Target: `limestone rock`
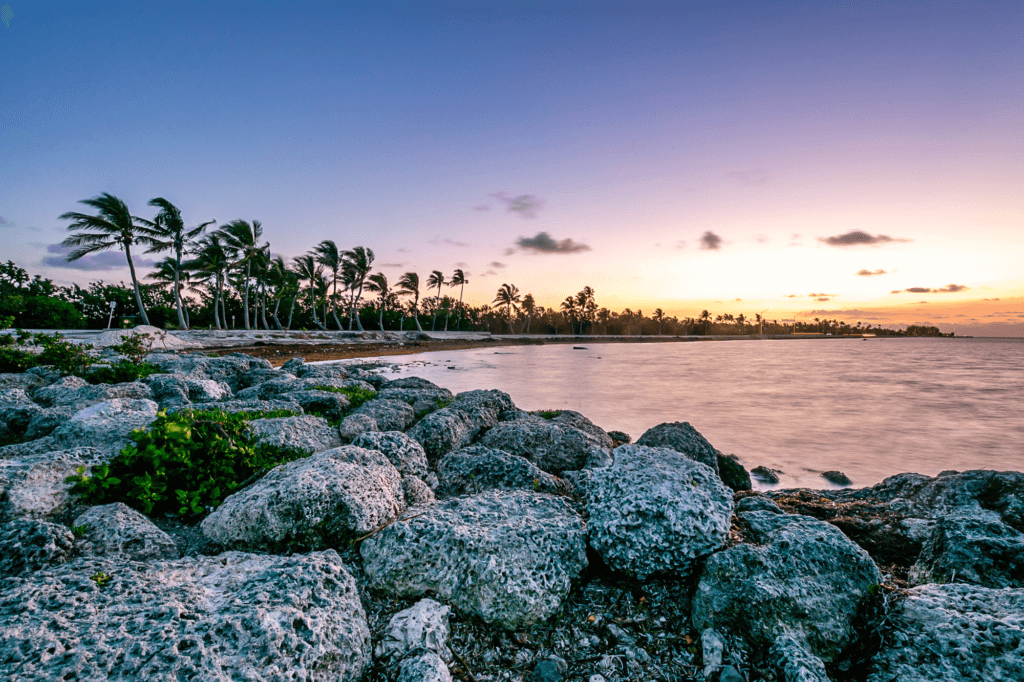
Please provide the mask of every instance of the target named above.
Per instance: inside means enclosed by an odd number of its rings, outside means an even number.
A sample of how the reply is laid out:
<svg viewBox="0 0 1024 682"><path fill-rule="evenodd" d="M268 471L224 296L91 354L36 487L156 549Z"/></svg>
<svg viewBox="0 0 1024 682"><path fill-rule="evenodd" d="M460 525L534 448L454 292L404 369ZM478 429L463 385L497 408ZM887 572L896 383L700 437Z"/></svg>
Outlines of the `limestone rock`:
<svg viewBox="0 0 1024 682"><path fill-rule="evenodd" d="M196 379L208 379L226 383L234 392L246 387L249 373L257 369L272 370L272 365L266 360L239 353L233 353L218 357L210 357L198 354L178 353L161 353L147 354L146 361L159 367L162 372L187 376Z"/></svg>
<svg viewBox="0 0 1024 682"><path fill-rule="evenodd" d="M719 452L695 429L688 422L661 423L649 429L636 441L636 445L668 448L674 450L695 461L705 464L714 470L716 474L719 473L718 458Z"/></svg>
<svg viewBox="0 0 1024 682"><path fill-rule="evenodd" d="M415 421L415 413L412 407L406 403L398 400L380 398L368 401L355 410L351 414L367 415L374 419L378 431L405 431Z"/></svg>
<svg viewBox="0 0 1024 682"><path fill-rule="evenodd" d="M332 388L345 388L374 391L372 386L364 382L352 379L322 377L318 378L305 378L293 379L283 378L270 380L236 392L236 398L248 400L257 399L264 400L273 399L278 396L285 396L296 391L321 390L325 387Z"/></svg>
<svg viewBox="0 0 1024 682"><path fill-rule="evenodd" d="M769 657L773 665L779 671L781 682L832 682L821 660L815 656L807 652L799 642L789 635L782 635L775 640L769 652Z"/></svg>
<svg viewBox="0 0 1024 682"><path fill-rule="evenodd" d="M475 390L458 394L452 404L427 415L408 431L409 435L422 444L429 458L438 458L452 451L470 444L478 434L497 425L501 420L514 413L515 407L510 397L505 393L494 390Z"/></svg>
<svg viewBox="0 0 1024 682"><path fill-rule="evenodd" d="M142 514L119 502L90 508L74 520L73 526L82 529L82 534L75 542L75 549L81 554L141 561L179 558L179 551L173 540Z"/></svg>
<svg viewBox="0 0 1024 682"><path fill-rule="evenodd" d="M400 474L380 452L345 446L315 454L309 457L279 466L251 486L228 497L221 506L202 522L201 529L207 537L223 546L269 549L273 550L318 548L349 539L353 535L365 534L395 519L405 506Z"/></svg>
<svg viewBox="0 0 1024 682"><path fill-rule="evenodd" d="M437 463L439 486L438 492L444 496L474 494L492 489L510 490L515 489L530 490L552 493L561 491L565 484L556 477L543 471L527 459L501 450L477 445L455 451L444 456Z"/></svg>
<svg viewBox="0 0 1024 682"><path fill-rule="evenodd" d="M187 406L191 403L187 384L182 376L173 374L153 374L143 380L150 388L153 394L153 400L157 402L160 407Z"/></svg>
<svg viewBox="0 0 1024 682"><path fill-rule="evenodd" d="M682 576L688 575L697 559L710 553L723 544L729 531L733 507L732 494L712 469L673 450L624 444L616 449L612 466L593 470L588 486L589 538L592 546L611 567L644 578L655 573L666 572Z"/></svg>
<svg viewBox="0 0 1024 682"><path fill-rule="evenodd" d="M408 657L401 662L397 682L452 682L452 677L444 661L436 653L425 651Z"/></svg>
<svg viewBox="0 0 1024 682"><path fill-rule="evenodd" d="M413 377L394 380L384 383L378 393L379 398L400 400L412 406L417 416L420 417L452 402L454 397L451 391L437 386L429 381Z"/></svg>
<svg viewBox="0 0 1024 682"><path fill-rule="evenodd" d="M350 405L350 401L344 394L319 390L306 390L287 393L288 398L297 402L305 413L320 416L330 420L340 420L348 409Z"/></svg>
<svg viewBox="0 0 1024 682"><path fill-rule="evenodd" d="M436 499L435 494L428 484L419 478L414 476L402 476L402 486L406 505L410 506L433 503Z"/></svg>
<svg viewBox="0 0 1024 682"><path fill-rule="evenodd" d="M76 448L68 450L32 453L0 460L0 521L26 516L40 518L59 512L69 503L72 484L67 482L66 478L76 474L78 468L86 468L106 460L98 450L91 448Z"/></svg>
<svg viewBox="0 0 1024 682"><path fill-rule="evenodd" d="M168 412L174 412L182 409L211 410L215 409L230 413L260 413L283 410L287 410L301 415L303 411L300 405L293 401L280 398L266 401L258 400L241 400L235 399L200 405L189 405L176 409L168 409Z"/></svg>
<svg viewBox="0 0 1024 682"><path fill-rule="evenodd" d="M77 377L69 376L63 378L55 383L37 390L33 396L36 402L45 407L71 407L77 410L81 410L95 404L115 400L152 400L153 393L150 387L140 382L134 382L118 384L104 384L92 385Z"/></svg>
<svg viewBox="0 0 1024 682"><path fill-rule="evenodd" d="M336 429L332 427L324 418L312 416L295 416L253 420L249 425L253 439L256 443L304 450L311 453L320 452L341 446L341 440Z"/></svg>
<svg viewBox="0 0 1024 682"><path fill-rule="evenodd" d="M306 680L310 682L357 682L369 664L369 630L354 580L334 550L320 553L282 557L234 553L143 564L90 556L8 582L0 600L0 677L30 682L63 679L97 682L116 679L161 680Z"/></svg>
<svg viewBox="0 0 1024 682"><path fill-rule="evenodd" d="M37 519L27 519L23 518L0 524L0 579L27 574L66 562L72 554L74 537L71 531L64 526L45 522Z"/></svg>
<svg viewBox="0 0 1024 682"><path fill-rule="evenodd" d="M421 445L406 434L397 431L381 432L365 432L353 439L351 444L357 447L376 450L384 454L402 475L424 477L429 471L426 455Z"/></svg>
<svg viewBox="0 0 1024 682"><path fill-rule="evenodd" d="M42 377L32 372L24 373L0 373L0 393L4 393L13 390L22 390L29 394L49 383Z"/></svg>
<svg viewBox="0 0 1024 682"><path fill-rule="evenodd" d="M372 586L400 597L433 595L464 612L510 629L542 621L554 613L587 563L584 524L562 498L524 491L491 491L470 497L455 498L437 503L421 514L397 521L361 543L361 552L368 581Z"/></svg>
<svg viewBox="0 0 1024 682"><path fill-rule="evenodd" d="M1015 587L1024 589L1024 534L1001 522L999 516L992 512L967 514L954 514L938 519L932 527L930 536L924 543L916 564L911 569L909 578L912 584L960 582L994 588Z"/></svg>
<svg viewBox="0 0 1024 682"><path fill-rule="evenodd" d="M447 646L448 637L450 633L448 621L450 608L432 599L427 598L419 601L411 607L397 613L390 619L382 640L377 646L374 655L391 660L399 660L415 650L421 649L432 652L445 660L451 660L451 653Z"/></svg>
<svg viewBox="0 0 1024 682"><path fill-rule="evenodd" d="M868 682L968 682L1015 681L1024 679L1024 594L1023 589L993 589L969 585L953 584L949 585L926 585L913 588L891 609L889 617L894 627L887 634L882 648L874 657Z"/></svg>
<svg viewBox="0 0 1024 682"><path fill-rule="evenodd" d="M610 451L611 439L606 435L602 439L567 422L537 418L504 422L489 430L480 441L481 445L530 459L541 469L550 473L558 474L564 471L605 466L611 463Z"/></svg>
<svg viewBox="0 0 1024 682"><path fill-rule="evenodd" d="M156 403L147 399L115 399L93 404L77 412L66 422L55 428L51 435L61 446L67 448L89 446L101 451L112 457L125 447L133 430L144 428L156 419L158 407Z"/></svg>
<svg viewBox="0 0 1024 682"><path fill-rule="evenodd" d="M725 484L734 491L747 491L752 489L751 479L750 475L743 466L736 455L726 455L719 453L717 457L718 468L719 474Z"/></svg>
<svg viewBox="0 0 1024 682"><path fill-rule="evenodd" d="M699 631L709 627L738 636L756 649L768 649L780 636L789 635L809 654L829 663L857 638L852 622L873 586L882 582L881 574L869 556L832 525L804 516L755 511L737 514L756 544L740 544L712 555L707 561L693 600L693 624Z"/></svg>
<svg viewBox="0 0 1024 682"><path fill-rule="evenodd" d="M338 430L340 438L344 441L350 443L362 435L380 431L375 421L371 416L364 414L352 414L344 418L339 426Z"/></svg>

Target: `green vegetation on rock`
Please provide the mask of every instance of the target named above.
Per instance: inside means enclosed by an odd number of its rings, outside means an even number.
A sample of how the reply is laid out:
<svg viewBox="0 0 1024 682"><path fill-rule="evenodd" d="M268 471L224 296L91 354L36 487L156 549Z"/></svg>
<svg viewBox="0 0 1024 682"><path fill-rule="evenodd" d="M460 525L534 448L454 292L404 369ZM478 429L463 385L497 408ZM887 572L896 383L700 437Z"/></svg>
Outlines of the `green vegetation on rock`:
<svg viewBox="0 0 1024 682"><path fill-rule="evenodd" d="M354 410L366 402L376 397L376 392L371 390L356 388L358 387L337 387L322 385L313 386L313 390L317 390L342 394L349 398L350 409Z"/></svg>
<svg viewBox="0 0 1024 682"><path fill-rule="evenodd" d="M146 514L173 513L180 515L199 514L222 503L223 499L254 478L280 464L303 458L311 454L303 450L253 443L248 424L253 419L295 416L294 412L283 410L259 413L230 413L220 410L184 410L173 414L162 411L148 429L132 432L132 443L109 463L92 467L89 472L82 468L67 480L76 483L72 489L87 504L124 503Z"/></svg>

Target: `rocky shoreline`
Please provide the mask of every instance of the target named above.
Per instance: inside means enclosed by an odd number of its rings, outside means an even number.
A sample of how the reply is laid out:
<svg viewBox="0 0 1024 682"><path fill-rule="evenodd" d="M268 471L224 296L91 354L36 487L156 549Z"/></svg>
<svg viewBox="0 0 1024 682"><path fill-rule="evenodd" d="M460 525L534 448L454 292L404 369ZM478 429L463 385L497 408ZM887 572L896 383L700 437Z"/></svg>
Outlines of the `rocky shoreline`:
<svg viewBox="0 0 1024 682"><path fill-rule="evenodd" d="M636 438L605 431L575 411L524 412L500 391L451 392L418 378L387 381L362 365L312 365L293 358L280 367L239 352L221 357L157 351L146 357L160 372L126 384L91 384L40 366L0 381L0 500L0 677L19 680L118 679L429 681L689 680L752 681L1021 680L1024 669L1024 474L1013 472L945 472L936 477L902 473L866 489L751 491L749 475L737 459L723 455L686 422L662 423ZM86 506L67 481L108 464L161 415L212 409L253 415L244 432L251 443L302 450L307 454L251 476L214 508L186 514L144 514L121 502Z"/></svg>

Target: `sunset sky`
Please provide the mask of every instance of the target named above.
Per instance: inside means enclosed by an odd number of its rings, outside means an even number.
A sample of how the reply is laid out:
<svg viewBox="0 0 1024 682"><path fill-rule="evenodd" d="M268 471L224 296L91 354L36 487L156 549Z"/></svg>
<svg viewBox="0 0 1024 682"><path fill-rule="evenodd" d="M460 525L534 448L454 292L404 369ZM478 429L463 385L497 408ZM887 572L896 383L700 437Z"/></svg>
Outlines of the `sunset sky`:
<svg viewBox="0 0 1024 682"><path fill-rule="evenodd" d="M703 309L779 319L826 317L877 324L925 323L962 334L1024 337L1024 2L487 2L215 2L127 3L0 0L8 8L0 29L0 257L63 283L128 279L120 251L63 264L60 242L68 233L58 216L104 190L125 199L136 215L153 217L146 201L162 195L182 208L188 223L241 218L262 220L274 252L295 257L324 239L372 248L388 277L461 267L469 273L466 300L484 304L507 281L549 307L589 284L602 306L693 317Z"/></svg>

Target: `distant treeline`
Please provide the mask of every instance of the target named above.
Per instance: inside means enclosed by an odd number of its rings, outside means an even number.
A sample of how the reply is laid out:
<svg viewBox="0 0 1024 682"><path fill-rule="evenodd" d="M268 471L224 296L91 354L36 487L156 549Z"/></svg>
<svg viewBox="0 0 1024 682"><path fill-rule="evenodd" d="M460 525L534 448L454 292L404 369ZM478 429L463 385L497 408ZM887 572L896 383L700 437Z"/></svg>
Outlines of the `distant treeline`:
<svg viewBox="0 0 1024 682"><path fill-rule="evenodd" d="M358 322L368 329L389 329L415 329L417 320L421 327L455 330L547 334L676 335L701 335L810 334L900 336L949 336L933 326L910 325L904 330L820 318L792 323L728 314L711 315L707 310L695 317L666 316L660 308L648 315L641 310L611 311L596 304L594 290L589 287L562 302L558 309L536 305L532 294L520 295L513 285L502 285L494 306L473 306L448 296L420 298L415 322L411 302L395 301L381 313L379 297L360 301L356 308ZM0 318L9 318L13 327L41 329L106 328L114 302L113 326L124 316L137 323L134 288L124 283L91 282L86 286L59 286L10 262L0 264ZM167 281L141 285L140 291L151 325L169 329L178 328L176 302ZM201 290L190 290L181 299L193 328L214 327L214 297ZM323 329L322 324L315 324L309 304L298 296L285 302L282 326L289 329ZM244 311L244 288L228 284L222 293L219 316L228 321L228 327L241 328ZM318 322L328 310L329 303L319 302ZM255 317L256 297L250 303L250 321ZM356 329L358 324L346 315L343 322Z"/></svg>

